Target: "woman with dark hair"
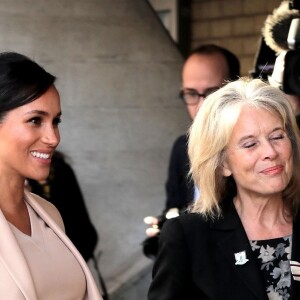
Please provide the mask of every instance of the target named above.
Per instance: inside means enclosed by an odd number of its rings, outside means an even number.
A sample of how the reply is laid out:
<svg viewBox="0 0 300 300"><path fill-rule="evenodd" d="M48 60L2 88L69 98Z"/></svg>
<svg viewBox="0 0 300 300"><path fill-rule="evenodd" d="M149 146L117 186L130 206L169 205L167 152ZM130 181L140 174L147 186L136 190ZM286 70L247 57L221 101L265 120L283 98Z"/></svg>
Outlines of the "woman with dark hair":
<svg viewBox="0 0 300 300"><path fill-rule="evenodd" d="M7 299L98 299L102 299L89 269L81 255L65 234L62 218L57 210L51 203L36 195L29 192L24 189L25 178L44 180L48 177L52 156L60 140L59 127L61 111L59 94L54 84L55 78L36 63L27 57L17 53L5 52L0 55L0 187L1 191L0 200L0 299Z"/></svg>

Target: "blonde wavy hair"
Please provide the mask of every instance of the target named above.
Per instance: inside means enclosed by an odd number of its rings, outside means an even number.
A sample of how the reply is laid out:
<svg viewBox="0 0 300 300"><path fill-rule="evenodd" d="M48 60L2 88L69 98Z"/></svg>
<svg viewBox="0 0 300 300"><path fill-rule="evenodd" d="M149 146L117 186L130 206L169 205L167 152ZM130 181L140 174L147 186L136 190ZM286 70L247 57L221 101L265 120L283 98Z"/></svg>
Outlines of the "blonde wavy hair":
<svg viewBox="0 0 300 300"><path fill-rule="evenodd" d="M231 82L207 97L190 128L189 133L188 152L190 160L190 174L197 187L200 189L200 198L196 200L190 208L190 211L212 217L218 217L222 215L221 203L224 199L232 194L236 188L235 183L232 177L223 177L221 167L226 153L226 148L242 108L247 105L248 106L265 109L277 113L282 120L284 128L288 135L292 144L293 160L293 173L290 181L287 187L283 192L283 198L293 215L297 212L300 202L300 153L299 151L300 147L299 132L293 111L283 92L258 79L240 78L239 80Z"/></svg>

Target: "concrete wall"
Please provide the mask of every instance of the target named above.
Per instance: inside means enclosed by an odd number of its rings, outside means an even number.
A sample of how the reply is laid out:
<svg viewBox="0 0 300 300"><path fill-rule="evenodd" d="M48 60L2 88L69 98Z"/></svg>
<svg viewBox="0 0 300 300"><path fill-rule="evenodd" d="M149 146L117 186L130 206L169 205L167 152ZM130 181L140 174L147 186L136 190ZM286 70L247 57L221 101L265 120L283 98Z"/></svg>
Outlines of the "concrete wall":
<svg viewBox="0 0 300 300"><path fill-rule="evenodd" d="M140 244L144 238L143 217L149 214L159 214L164 204L164 185L170 148L174 139L187 129L189 121L183 106L177 98L177 94L180 84L180 72L182 59L177 49L153 13L146 1L102 0L53 0L49 1L33 0L0 0L0 50L21 52L33 58L58 77L57 85L62 99L63 121L61 128L62 140L60 148L70 157L84 194L89 212L100 236L97 252L101 250L100 268L110 291L116 290L123 282L151 263L142 256ZM61 199L69 202L72 210L72 199Z"/></svg>

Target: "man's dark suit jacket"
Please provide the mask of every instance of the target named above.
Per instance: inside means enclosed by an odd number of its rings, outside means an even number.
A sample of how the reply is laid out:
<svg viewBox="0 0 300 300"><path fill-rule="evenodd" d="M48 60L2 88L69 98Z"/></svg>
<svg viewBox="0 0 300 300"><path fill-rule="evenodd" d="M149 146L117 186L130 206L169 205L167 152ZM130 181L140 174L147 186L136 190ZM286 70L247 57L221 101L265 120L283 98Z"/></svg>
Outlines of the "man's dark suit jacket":
<svg viewBox="0 0 300 300"><path fill-rule="evenodd" d="M189 165L189 161L187 151L187 144L188 140L187 135L182 135L174 142L171 153L169 164L168 172L168 176L166 184L166 192L167 196L166 203L166 210L176 207L181 210L186 208L189 203L193 200L194 196L194 186L191 180L188 179Z"/></svg>
<svg viewBox="0 0 300 300"><path fill-rule="evenodd" d="M194 196L194 186L191 180L188 179L189 165L189 161L187 151L187 135L182 135L176 139L173 145L170 157L168 171L168 176L166 184L166 203L164 208L160 216L158 216L159 220L159 226L162 227L166 219L165 216L166 212L171 208L178 208L182 213L186 209L189 203L193 200ZM142 243L143 247L143 251L146 256L152 259L156 257L158 246L158 235L154 237L147 237Z"/></svg>
<svg viewBox="0 0 300 300"><path fill-rule="evenodd" d="M205 219L197 214L186 214L167 221L162 230L159 243L159 252L153 268L153 278L148 295L148 300L202 300L206 299L215 300L268 300L259 268L242 224L231 200L227 200L223 210L223 217L214 221ZM292 250L292 260L300 263L300 217L295 219L293 227ZM292 280L292 291L290 300L300 300L300 281ZM245 250L249 261L242 265L235 265L236 260L234 254Z"/></svg>

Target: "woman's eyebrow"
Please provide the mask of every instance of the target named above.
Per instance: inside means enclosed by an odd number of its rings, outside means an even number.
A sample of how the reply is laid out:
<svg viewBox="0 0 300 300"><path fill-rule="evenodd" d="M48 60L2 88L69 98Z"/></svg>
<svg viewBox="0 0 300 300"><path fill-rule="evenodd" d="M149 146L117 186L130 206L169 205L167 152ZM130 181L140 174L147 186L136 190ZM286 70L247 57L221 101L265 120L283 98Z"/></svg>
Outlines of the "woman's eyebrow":
<svg viewBox="0 0 300 300"><path fill-rule="evenodd" d="M256 136L252 134L247 134L249 135L242 136L239 140L239 142L241 142L250 138L254 138ZM275 127L271 132L270 130L270 134L277 131L283 131L285 130L281 127Z"/></svg>
<svg viewBox="0 0 300 300"><path fill-rule="evenodd" d="M26 112L25 115L32 114L36 114L46 116L44 115L49 115L49 113L45 111L41 110L31 110L33 111ZM55 116L58 117L62 115L62 113L60 112Z"/></svg>

